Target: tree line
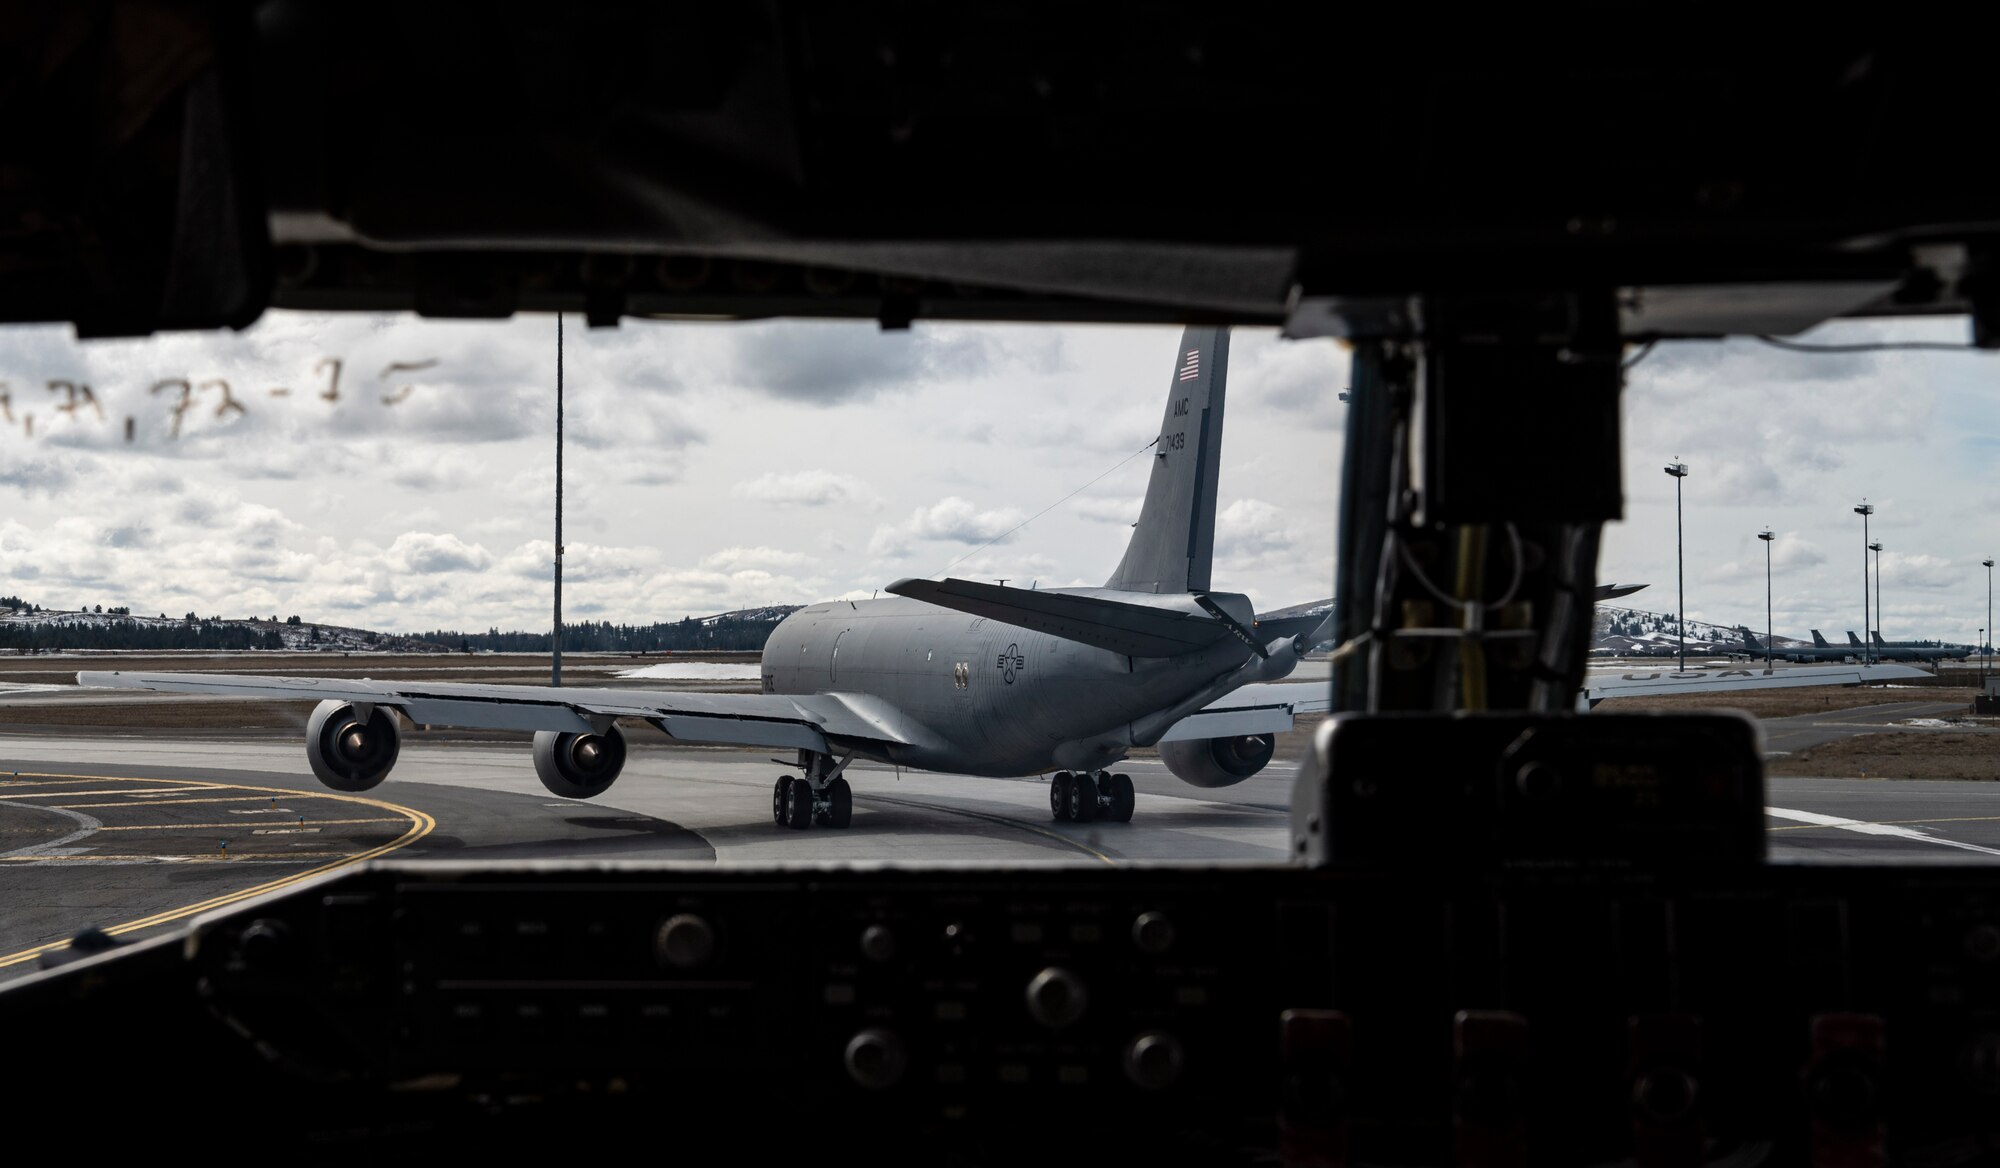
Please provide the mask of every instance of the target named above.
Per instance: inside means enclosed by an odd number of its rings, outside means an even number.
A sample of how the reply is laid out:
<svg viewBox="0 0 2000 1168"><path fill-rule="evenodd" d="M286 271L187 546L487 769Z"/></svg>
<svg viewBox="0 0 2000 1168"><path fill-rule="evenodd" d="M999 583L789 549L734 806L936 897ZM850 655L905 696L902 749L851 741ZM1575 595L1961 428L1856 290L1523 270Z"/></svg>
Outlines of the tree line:
<svg viewBox="0 0 2000 1168"><path fill-rule="evenodd" d="M565 651L586 652L733 651L760 651L782 617L765 620L725 618L707 622L688 617L682 621L637 625L602 622L564 623L563 644ZM411 638L462 651L552 652L552 638L549 633L505 632L492 628L483 633L443 630L406 634Z"/></svg>
<svg viewBox="0 0 2000 1168"><path fill-rule="evenodd" d="M184 622L176 625L143 625L133 622L87 624L52 621L40 623L0 623L0 651L49 652L67 650L201 650L224 651L284 649L284 642L276 631L243 625Z"/></svg>

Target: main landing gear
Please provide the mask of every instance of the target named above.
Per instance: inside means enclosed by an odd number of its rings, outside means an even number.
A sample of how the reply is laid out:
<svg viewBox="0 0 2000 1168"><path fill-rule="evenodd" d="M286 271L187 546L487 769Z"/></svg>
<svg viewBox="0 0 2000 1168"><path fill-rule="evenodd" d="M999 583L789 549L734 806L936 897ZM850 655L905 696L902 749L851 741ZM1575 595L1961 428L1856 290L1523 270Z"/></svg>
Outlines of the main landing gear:
<svg viewBox="0 0 2000 1168"><path fill-rule="evenodd" d="M775 783L773 795L773 818L777 826L803 830L815 824L839 828L849 827L852 817L852 797L850 785L841 775L852 755L836 761L829 756L802 751L801 769L805 771L805 777L781 775Z"/></svg>
<svg viewBox="0 0 2000 1168"><path fill-rule="evenodd" d="M1117 822L1130 822L1135 808L1135 791L1129 776L1102 772L1064 772L1056 773L1050 787L1050 799L1053 818L1061 822L1087 822L1102 818Z"/></svg>

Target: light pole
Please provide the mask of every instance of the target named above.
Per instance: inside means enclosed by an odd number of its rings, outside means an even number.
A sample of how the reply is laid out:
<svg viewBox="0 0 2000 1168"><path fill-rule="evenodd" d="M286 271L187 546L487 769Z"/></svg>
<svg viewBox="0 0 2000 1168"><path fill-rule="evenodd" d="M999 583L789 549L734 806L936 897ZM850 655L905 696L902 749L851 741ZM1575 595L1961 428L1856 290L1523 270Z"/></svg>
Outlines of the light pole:
<svg viewBox="0 0 2000 1168"><path fill-rule="evenodd" d="M557 313L557 324L555 507L554 574L551 685L559 688L562 683L562 624L561 609L563 541L563 425L564 421L563 348L563 314Z"/></svg>
<svg viewBox="0 0 2000 1168"><path fill-rule="evenodd" d="M1680 672L1686 673L1685 634L1684 570L1682 510L1682 481L1688 474L1687 464L1676 462L1667 465L1663 471L1676 479L1677 580L1679 663Z"/></svg>
<svg viewBox="0 0 2000 1168"><path fill-rule="evenodd" d="M1880 563L1883 546L1879 541L1868 544L1869 550L1875 552L1875 598L1874 619L1877 626L1881 623L1881 615L1883 611L1880 592ZM1876 627L1869 636L1869 645L1874 646L1878 638L1886 644L1886 639Z"/></svg>
<svg viewBox="0 0 2000 1168"><path fill-rule="evenodd" d="M1992 570L1996 561L1990 557L1981 562L1987 570L1988 582L1987 610L1988 624L1982 631L1981 644L1980 648L1982 657L1982 684L1986 680L1990 667L1991 654L1989 644L1993 627L1992 612Z"/></svg>
<svg viewBox="0 0 2000 1168"><path fill-rule="evenodd" d="M1772 544L1775 538L1773 531L1766 530L1758 533L1758 538L1765 543L1767 554L1767 634L1766 638L1767 660L1767 673L1773 672L1773 652L1771 565Z"/></svg>
<svg viewBox="0 0 2000 1168"><path fill-rule="evenodd" d="M1870 628L1869 619L1869 592L1867 547L1869 543L1868 530L1868 519L1874 512L1874 508L1865 502L1853 508L1854 512L1862 516L1864 523L1864 559L1863 588L1864 608L1863 665L1871 663L1873 656L1872 639L1866 635L1866 630Z"/></svg>

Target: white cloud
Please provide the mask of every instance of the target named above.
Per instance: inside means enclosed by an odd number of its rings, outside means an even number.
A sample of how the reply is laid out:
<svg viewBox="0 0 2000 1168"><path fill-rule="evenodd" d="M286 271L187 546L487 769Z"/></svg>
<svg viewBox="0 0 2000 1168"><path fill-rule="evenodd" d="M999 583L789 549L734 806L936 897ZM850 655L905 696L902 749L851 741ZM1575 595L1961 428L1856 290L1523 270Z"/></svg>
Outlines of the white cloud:
<svg viewBox="0 0 2000 1168"><path fill-rule="evenodd" d="M1215 544L1217 558L1241 561L1259 562L1271 556L1291 553L1301 541L1301 533L1282 508L1258 499L1239 499L1229 504L1218 516Z"/></svg>
<svg viewBox="0 0 2000 1168"><path fill-rule="evenodd" d="M388 550L388 563L397 570L423 575L438 573L482 570L492 564L492 556L482 545L466 544L454 535L409 531L398 536Z"/></svg>
<svg viewBox="0 0 2000 1168"><path fill-rule="evenodd" d="M1773 573L1814 568L1826 563L1827 557L1817 544L1793 532L1778 533L1769 551L1769 570ZM1751 550L1756 559L1725 561L1701 571L1700 578L1708 583L1725 583L1762 582L1767 570L1760 539ZM1642 608L1646 606L1636 600L1630 603Z"/></svg>
<svg viewBox="0 0 2000 1168"><path fill-rule="evenodd" d="M1084 496L1074 500L1069 508L1080 517L1094 522L1129 526L1137 522L1143 505L1143 496L1101 497Z"/></svg>
<svg viewBox="0 0 2000 1168"><path fill-rule="evenodd" d="M1778 533L1770 552L1772 568L1799 569L1814 567L1826 563L1827 557L1816 543L1795 532Z"/></svg>
<svg viewBox="0 0 2000 1168"><path fill-rule="evenodd" d="M729 547L705 556L700 563L701 568L726 572L749 568L770 569L800 569L814 564L814 558L803 554L761 546L753 547Z"/></svg>
<svg viewBox="0 0 2000 1168"><path fill-rule="evenodd" d="M1009 542L1025 517L1023 512L1011 507L981 510L972 501L953 495L928 506L916 508L905 523L878 527L869 542L870 555L893 557L907 555L918 541L949 542L976 545L991 542Z"/></svg>
<svg viewBox="0 0 2000 1168"><path fill-rule="evenodd" d="M881 504L880 496L864 481L852 475L818 469L789 473L769 472L757 478L737 483L731 489L732 494L754 501L788 507L855 506L878 510Z"/></svg>
<svg viewBox="0 0 2000 1168"><path fill-rule="evenodd" d="M1883 589L1916 588L1926 590L1936 590L1961 587L1968 578L1978 576L1983 585L1982 569L1971 569L1948 558L1927 554L1904 554L1885 550L1881 555L1880 573Z"/></svg>
<svg viewBox="0 0 2000 1168"><path fill-rule="evenodd" d="M489 323L273 312L249 330L79 342L64 327L0 327L0 381L37 387L35 437L0 419L0 588L46 604L127 603L142 611L294 614L313 621L389 629L547 627L554 447L553 322L543 315ZM872 324L626 324L615 330L568 328L565 611L620 621L670 620L751 605L870 595L891 579L968 552L1117 463L1155 437L1173 365L1178 329L937 325L885 336ZM1269 592L1273 604L1327 594L1333 474L1324 420L1305 417L1342 378L1345 358L1331 342L1279 343L1268 329L1237 333L1221 503L1254 497L1282 509L1309 538L1224 585ZM1060 506L952 572L1052 586L1102 581L1118 555L1151 462L1142 454L1092 486L1095 502ZM148 387L174 377L227 381L244 411L217 418L214 388L172 430L171 395ZM92 384L107 417L53 421L38 389L51 378ZM339 401L322 400L334 357L342 361ZM436 359L431 369L381 376L391 362Z"/></svg>

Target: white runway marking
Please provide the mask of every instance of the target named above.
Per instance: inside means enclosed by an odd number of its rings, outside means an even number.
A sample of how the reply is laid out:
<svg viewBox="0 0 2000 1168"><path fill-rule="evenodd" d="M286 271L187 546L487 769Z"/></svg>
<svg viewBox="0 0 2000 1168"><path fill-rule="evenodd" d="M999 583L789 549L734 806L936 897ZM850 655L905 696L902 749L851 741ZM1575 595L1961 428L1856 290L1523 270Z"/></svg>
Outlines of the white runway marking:
<svg viewBox="0 0 2000 1168"><path fill-rule="evenodd" d="M0 853L0 858L22 858L38 856L58 856L73 855L90 849L66 846L103 828L102 822L83 813L59 806L22 803L14 806L43 811L63 816L79 824L78 829L56 839L39 844L26 846Z"/></svg>
<svg viewBox="0 0 2000 1168"><path fill-rule="evenodd" d="M1909 827L1863 821L1808 811L1767 807L1767 814L1804 823L1873 835L1888 836L1966 850L1988 855L2000 856L2000 849L1934 836Z"/></svg>

